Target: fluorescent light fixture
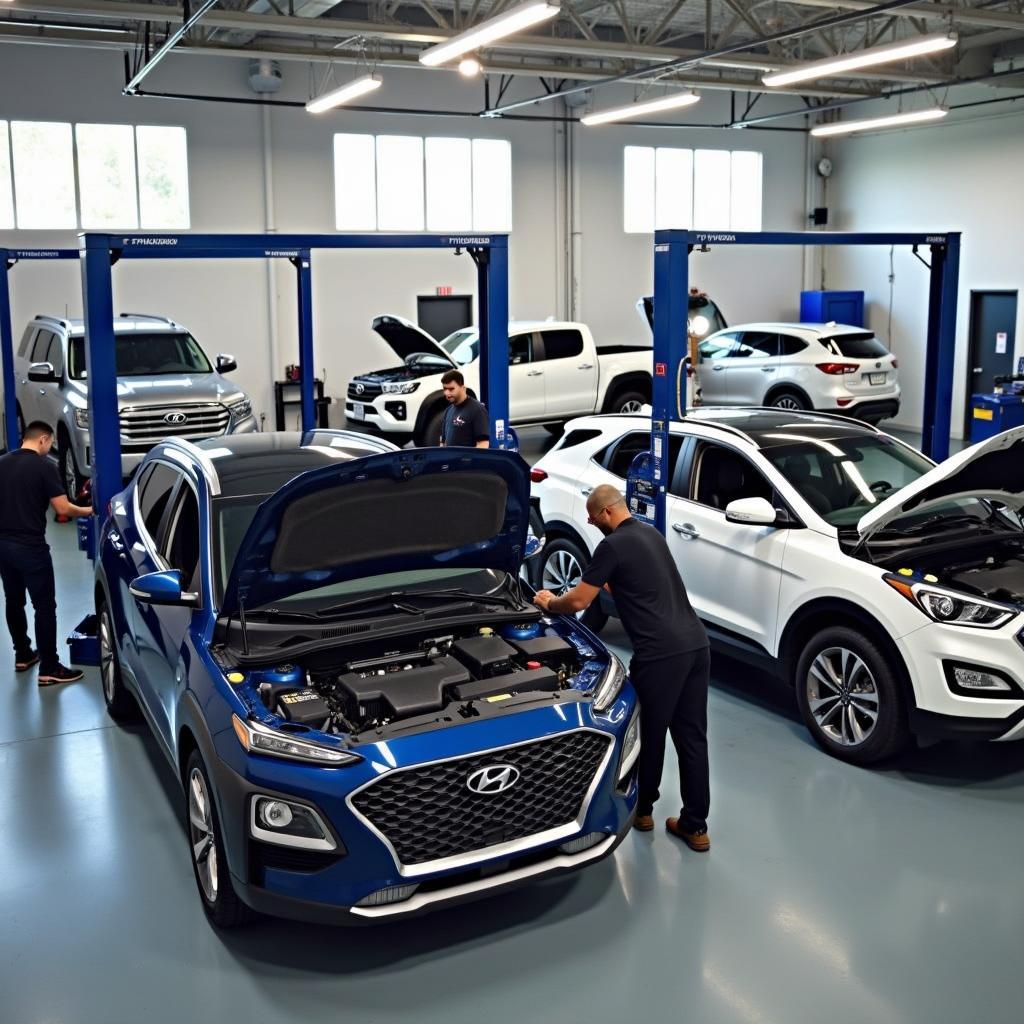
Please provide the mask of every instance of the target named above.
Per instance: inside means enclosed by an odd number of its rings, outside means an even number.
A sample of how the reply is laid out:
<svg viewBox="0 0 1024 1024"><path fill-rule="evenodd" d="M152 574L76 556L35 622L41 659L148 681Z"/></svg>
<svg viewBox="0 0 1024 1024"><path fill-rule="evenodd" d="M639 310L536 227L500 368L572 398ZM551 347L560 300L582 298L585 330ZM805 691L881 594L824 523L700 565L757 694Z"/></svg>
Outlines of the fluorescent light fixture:
<svg viewBox="0 0 1024 1024"><path fill-rule="evenodd" d="M382 81L379 75L371 74L353 80L311 99L306 105L306 111L315 114L324 112L342 105L358 97L373 91L380 87Z"/></svg>
<svg viewBox="0 0 1024 1024"><path fill-rule="evenodd" d="M560 7L545 0L532 0L527 3L521 4L502 14L487 20L443 42L427 48L419 54L419 63L429 67L436 67L472 51L479 49L536 24L551 19L560 13Z"/></svg>
<svg viewBox="0 0 1024 1024"><path fill-rule="evenodd" d="M764 76L761 81L767 86L783 86L816 79L838 76L845 72L898 60L916 57L948 49L956 45L959 38L954 34L936 34L871 48L827 58Z"/></svg>
<svg viewBox="0 0 1024 1024"><path fill-rule="evenodd" d="M818 137L833 136L938 120L948 115L948 109L937 107L858 121L841 122L819 125L811 129L811 135Z"/></svg>
<svg viewBox="0 0 1024 1024"><path fill-rule="evenodd" d="M593 113L581 117L581 123L586 126L591 126L629 119L640 116L691 105L699 101L700 96L692 91L667 95L657 99Z"/></svg>

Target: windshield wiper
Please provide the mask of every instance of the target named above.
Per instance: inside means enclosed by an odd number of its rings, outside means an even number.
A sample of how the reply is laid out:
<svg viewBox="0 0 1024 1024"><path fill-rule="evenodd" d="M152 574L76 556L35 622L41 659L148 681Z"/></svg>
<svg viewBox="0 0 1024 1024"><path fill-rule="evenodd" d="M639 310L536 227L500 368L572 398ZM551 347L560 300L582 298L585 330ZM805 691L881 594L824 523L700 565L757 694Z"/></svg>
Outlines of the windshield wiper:
<svg viewBox="0 0 1024 1024"><path fill-rule="evenodd" d="M497 604L517 611L523 606L518 601L498 595L489 594L481 595L459 588L416 591L396 591L385 594L361 598L320 609L311 614L312 618L320 619L337 615L352 610L379 605L410 614L423 614L425 610L415 606L414 602L419 599L456 598L463 599L456 603Z"/></svg>
<svg viewBox="0 0 1024 1024"><path fill-rule="evenodd" d="M983 521L974 516L966 515L949 516L939 514L928 517L920 522L902 528L890 523L890 531L906 535L919 533L940 523L948 526L969 524L980 525Z"/></svg>

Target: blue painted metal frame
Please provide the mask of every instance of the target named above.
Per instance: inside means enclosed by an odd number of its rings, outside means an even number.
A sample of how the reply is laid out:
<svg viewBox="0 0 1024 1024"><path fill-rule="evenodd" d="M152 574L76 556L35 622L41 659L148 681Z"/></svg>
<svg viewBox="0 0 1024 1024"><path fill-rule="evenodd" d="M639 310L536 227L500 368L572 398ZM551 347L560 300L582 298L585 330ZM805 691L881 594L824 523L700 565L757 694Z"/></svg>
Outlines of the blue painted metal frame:
<svg viewBox="0 0 1024 1024"><path fill-rule="evenodd" d="M300 382L303 431L315 426L311 249L445 249L468 252L478 266L478 320L481 344L481 397L491 413L492 443L503 448L507 439L508 409L508 267L506 235L466 234L356 234L292 235L116 234L86 233L80 236L86 330L86 354L89 383L90 441L93 454L93 501L100 513L121 486L121 453L116 394L111 266L121 259L280 259L291 260L297 271Z"/></svg>
<svg viewBox="0 0 1024 1024"><path fill-rule="evenodd" d="M689 253L695 248L722 245L880 246L905 245L931 249L929 302L923 412L923 451L938 462L948 457L951 419L960 243L961 233L751 232L701 232L678 230L662 230L655 232L654 259L654 333L652 407L653 478L656 488L656 525L664 532L666 528L666 500L670 423L686 416L686 382L684 364L688 347L687 331L689 280L688 271Z"/></svg>
<svg viewBox="0 0 1024 1024"><path fill-rule="evenodd" d="M5 447L12 448L12 438L17 443L13 446L20 445L17 423L16 400L16 384L14 370L14 343L11 316L9 273L17 263L27 261L78 260L80 255L78 249L22 249L0 248L0 368L4 398L3 423Z"/></svg>

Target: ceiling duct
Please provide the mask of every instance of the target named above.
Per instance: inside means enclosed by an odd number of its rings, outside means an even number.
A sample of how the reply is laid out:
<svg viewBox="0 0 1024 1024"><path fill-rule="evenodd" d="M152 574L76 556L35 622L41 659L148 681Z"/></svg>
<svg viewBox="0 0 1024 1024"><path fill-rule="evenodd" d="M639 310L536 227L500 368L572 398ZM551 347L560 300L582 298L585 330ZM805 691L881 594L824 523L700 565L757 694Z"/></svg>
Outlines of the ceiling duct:
<svg viewBox="0 0 1024 1024"><path fill-rule="evenodd" d="M248 83L252 91L260 95L272 94L278 92L282 83L282 71L278 61L267 58L249 60L248 69Z"/></svg>

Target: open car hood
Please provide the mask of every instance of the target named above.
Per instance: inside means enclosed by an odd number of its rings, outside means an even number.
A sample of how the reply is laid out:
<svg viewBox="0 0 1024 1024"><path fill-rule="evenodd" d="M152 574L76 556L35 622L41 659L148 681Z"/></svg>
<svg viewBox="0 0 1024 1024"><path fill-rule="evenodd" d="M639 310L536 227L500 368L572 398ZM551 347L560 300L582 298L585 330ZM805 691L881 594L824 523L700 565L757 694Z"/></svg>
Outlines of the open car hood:
<svg viewBox="0 0 1024 1024"><path fill-rule="evenodd" d="M372 329L387 343L404 363L410 356L417 353L426 353L437 356L454 368L455 364L448 354L433 337L416 325L401 317L386 313L373 319Z"/></svg>
<svg viewBox="0 0 1024 1024"><path fill-rule="evenodd" d="M921 511L953 500L970 498L994 500L1018 511L1024 507L1024 427L1018 427L961 451L898 491L870 510L858 521L857 528L861 538L876 532L904 514Z"/></svg>
<svg viewBox="0 0 1024 1024"><path fill-rule="evenodd" d="M293 594L352 579L423 568L480 568L518 573L524 556L529 510L529 467L518 455L498 450L438 448L390 452L305 472L292 479L260 505L241 543L224 592L220 614L235 616L240 604L252 609Z"/></svg>
<svg viewBox="0 0 1024 1024"><path fill-rule="evenodd" d="M713 323L709 323L709 329L706 334L713 333L728 326L716 304L704 294L696 295L690 294L688 301L688 327L695 316L699 315L701 311L710 307L721 320L721 325L717 326ZM635 307L642 320L646 323L653 335L654 327L654 296L645 296L636 301Z"/></svg>

